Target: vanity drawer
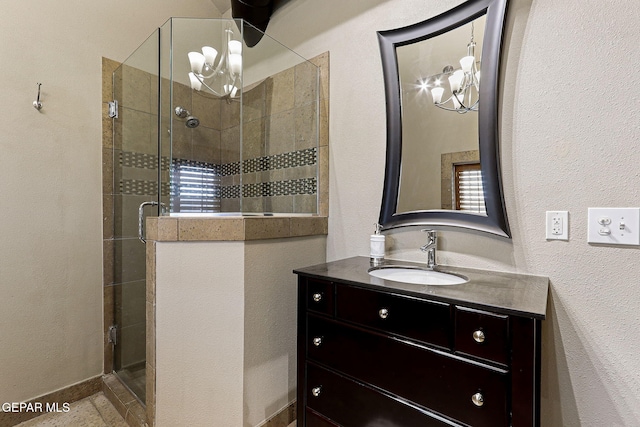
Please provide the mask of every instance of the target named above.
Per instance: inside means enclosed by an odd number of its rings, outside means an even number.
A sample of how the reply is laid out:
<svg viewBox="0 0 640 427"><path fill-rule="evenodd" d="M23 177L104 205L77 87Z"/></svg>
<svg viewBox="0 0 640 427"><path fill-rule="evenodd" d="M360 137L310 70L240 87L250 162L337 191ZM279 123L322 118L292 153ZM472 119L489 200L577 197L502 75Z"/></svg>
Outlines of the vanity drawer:
<svg viewBox="0 0 640 427"><path fill-rule="evenodd" d="M509 325L508 316L494 313L456 306L455 313L455 351L506 365L508 365L510 356L509 333Z"/></svg>
<svg viewBox="0 0 640 427"><path fill-rule="evenodd" d="M422 300L414 298L341 285L337 285L336 294L336 314L338 318L351 322L381 330L446 348L451 348L451 310L449 304Z"/></svg>
<svg viewBox="0 0 640 427"><path fill-rule="evenodd" d="M427 414L396 399L391 398L371 388L346 378L330 371L311 364L307 364L307 374L308 378L306 391L307 401L307 406L340 426L349 427L375 426L394 427L418 426L425 427L440 427L451 426ZM334 426L307 409L307 427L316 426Z"/></svg>
<svg viewBox="0 0 640 427"><path fill-rule="evenodd" d="M329 315L333 315L334 307L334 285L330 282L312 279L306 279L306 286L304 287L306 295L306 307L309 311L313 311Z"/></svg>
<svg viewBox="0 0 640 427"><path fill-rule="evenodd" d="M308 336L307 359L331 368L341 373L385 390L391 393L467 424L480 427L499 427L508 425L508 374L506 370L472 362L445 352L409 343L403 340L373 332L310 314L307 318ZM483 395L483 404L477 407L471 399L477 392Z"/></svg>

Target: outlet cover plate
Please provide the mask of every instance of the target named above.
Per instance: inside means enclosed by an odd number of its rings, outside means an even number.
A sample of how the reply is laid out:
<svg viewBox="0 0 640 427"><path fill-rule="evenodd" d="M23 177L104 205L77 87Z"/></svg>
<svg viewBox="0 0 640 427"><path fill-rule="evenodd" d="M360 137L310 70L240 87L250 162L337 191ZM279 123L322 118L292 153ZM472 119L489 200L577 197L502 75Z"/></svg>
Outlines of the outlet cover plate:
<svg viewBox="0 0 640 427"><path fill-rule="evenodd" d="M546 211L546 240L569 240L569 224L568 211Z"/></svg>
<svg viewBox="0 0 640 427"><path fill-rule="evenodd" d="M596 244L621 245L628 245L635 246L640 245L640 208L588 208L588 242Z"/></svg>

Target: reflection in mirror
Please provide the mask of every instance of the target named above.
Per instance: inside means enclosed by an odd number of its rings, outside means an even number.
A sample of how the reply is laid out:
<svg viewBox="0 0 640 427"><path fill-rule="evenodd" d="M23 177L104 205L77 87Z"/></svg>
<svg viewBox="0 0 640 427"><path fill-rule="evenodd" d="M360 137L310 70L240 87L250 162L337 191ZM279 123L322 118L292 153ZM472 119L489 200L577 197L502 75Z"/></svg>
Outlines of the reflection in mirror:
<svg viewBox="0 0 640 427"><path fill-rule="evenodd" d="M486 214L482 190L479 157L478 128L478 96L482 39L484 33L485 15L475 20L435 37L396 48L401 91L403 143L399 192L396 212L406 212L437 209L454 209Z"/></svg>
<svg viewBox="0 0 640 427"><path fill-rule="evenodd" d="M502 194L499 165L498 116L498 77L503 26L507 0L468 0L457 7L426 21L406 27L378 33L382 58L387 104L387 150L384 191L380 222L384 229L415 225L462 227L509 237L509 232Z"/></svg>

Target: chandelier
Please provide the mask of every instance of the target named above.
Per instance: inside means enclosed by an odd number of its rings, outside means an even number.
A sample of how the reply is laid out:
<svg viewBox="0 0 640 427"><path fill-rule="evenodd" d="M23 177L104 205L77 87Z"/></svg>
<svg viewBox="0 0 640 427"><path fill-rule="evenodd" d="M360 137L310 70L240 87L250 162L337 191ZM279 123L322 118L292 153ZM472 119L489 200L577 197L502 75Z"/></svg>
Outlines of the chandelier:
<svg viewBox="0 0 640 427"><path fill-rule="evenodd" d="M467 47L467 55L460 59L460 68L456 69L450 65L444 67L442 73L429 77L418 82L420 89L425 90L430 89L432 100L436 107L449 111L454 111L462 114L472 111L477 111L479 104L479 96L480 70L475 57L474 25L472 21L471 26L471 39ZM446 88L441 85L445 78L448 79L450 95L443 101L443 96Z"/></svg>
<svg viewBox="0 0 640 427"><path fill-rule="evenodd" d="M191 68L189 75L190 84L192 89L201 91L203 86L218 97L235 98L239 89L242 84L242 42L233 39L233 32L229 26L225 30L225 41L222 54L218 57L218 51L214 48L210 46L203 46L200 52L189 52L188 56ZM216 58L219 59L216 65Z"/></svg>

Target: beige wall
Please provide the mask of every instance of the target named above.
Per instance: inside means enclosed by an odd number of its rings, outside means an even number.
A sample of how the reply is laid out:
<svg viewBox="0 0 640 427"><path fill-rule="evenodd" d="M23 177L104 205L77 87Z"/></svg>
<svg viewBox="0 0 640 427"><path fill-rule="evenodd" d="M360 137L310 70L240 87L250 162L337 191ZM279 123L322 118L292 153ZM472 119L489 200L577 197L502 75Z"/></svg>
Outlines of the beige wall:
<svg viewBox="0 0 640 427"><path fill-rule="evenodd" d="M240 242L156 242L156 423L157 427L185 425L257 426L295 400L296 377L297 289L293 269L324 262L326 254L326 236L307 237Z"/></svg>
<svg viewBox="0 0 640 427"><path fill-rule="evenodd" d="M158 2L147 0L132 2L122 0L54 2L27 0L3 4L0 16L0 76L4 112L0 116L0 155L3 159L0 171L0 233L3 243L0 247L0 379L0 402L13 402L33 398L102 373L102 310L101 117L101 60L103 56L122 61L170 16L219 16L209 0ZM39 113L32 107L38 81L42 83L42 109Z"/></svg>
<svg viewBox="0 0 640 427"><path fill-rule="evenodd" d="M586 244L586 222L588 206L639 206L638 166L640 155L634 148L639 142L640 77L636 70L637 28L640 12L635 1L608 2L606 6L594 1L511 0L501 132L505 196L513 237L511 242L476 234L447 230L442 232L440 262L473 267L488 267L546 275L552 280L548 320L544 324L542 404L544 426L637 425L640 420L640 358L640 340L636 334L640 293L637 286L640 269L638 248L597 247ZM372 224L377 220L382 191L385 147L385 102L376 31L407 25L443 12L461 1L371 0L354 2L294 0L276 12L267 29L277 39L307 58L329 49L331 57L330 156L330 202L328 260L367 254ZM544 241L544 210L569 210L571 225L569 242ZM390 243L399 257L421 259L417 247L425 242L416 228L392 233Z"/></svg>

